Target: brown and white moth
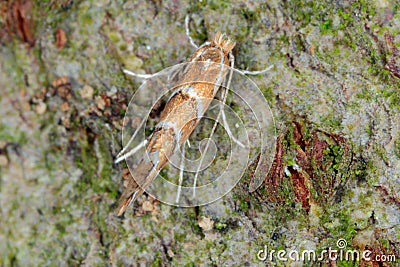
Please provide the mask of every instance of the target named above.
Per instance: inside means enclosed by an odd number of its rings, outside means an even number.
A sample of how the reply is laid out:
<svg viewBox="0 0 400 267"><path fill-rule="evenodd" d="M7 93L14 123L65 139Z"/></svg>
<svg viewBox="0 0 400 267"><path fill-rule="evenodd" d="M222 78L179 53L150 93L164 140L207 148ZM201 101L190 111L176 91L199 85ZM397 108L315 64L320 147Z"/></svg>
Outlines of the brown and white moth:
<svg viewBox="0 0 400 267"><path fill-rule="evenodd" d="M233 59L231 52L235 45L235 43L228 39L225 35L218 32L212 41L207 42L198 48L193 55L189 58L188 62L209 62L206 68L194 65L186 71L179 82L180 86L174 90L174 93L166 104L160 116L160 120L151 136L146 147L146 155L144 155L132 172L134 179L130 178L127 185L120 198L117 210L117 215L122 215L128 206L140 196L149 184L153 181L160 171L168 162L168 160L176 151L189 137L208 108L210 103L217 93L222 81L226 78Z"/></svg>

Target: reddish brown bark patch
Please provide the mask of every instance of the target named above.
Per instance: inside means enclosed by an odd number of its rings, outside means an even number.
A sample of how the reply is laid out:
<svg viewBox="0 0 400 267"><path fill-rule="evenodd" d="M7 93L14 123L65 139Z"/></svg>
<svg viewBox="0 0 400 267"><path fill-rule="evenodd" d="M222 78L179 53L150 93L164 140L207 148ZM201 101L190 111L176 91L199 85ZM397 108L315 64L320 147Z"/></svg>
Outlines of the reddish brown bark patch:
<svg viewBox="0 0 400 267"><path fill-rule="evenodd" d="M346 177L341 177L348 172L351 162L349 155L350 152L346 139L339 135L325 132L304 121L292 121L292 129L278 137L275 157L270 171L266 176L264 181L267 191L266 200L280 203L284 203L289 197L283 188L289 184L284 180L289 178L289 182L293 187L294 200L302 204L303 209L308 212L310 208L311 201L315 201L321 203L329 203L341 184L346 181Z"/></svg>
<svg viewBox="0 0 400 267"><path fill-rule="evenodd" d="M304 133L302 124L300 122L294 121L293 122L293 135L294 143L298 145L299 145L302 150L306 150L306 148L308 145L307 139L304 137Z"/></svg>
<svg viewBox="0 0 400 267"><path fill-rule="evenodd" d="M385 34L385 38L386 44L388 49L391 54L389 56L387 60L387 64L385 65L385 69L389 71L395 76L400 79L400 53L399 49L395 46L394 41L394 37L387 32Z"/></svg>
<svg viewBox="0 0 400 267"><path fill-rule="evenodd" d="M58 49L63 49L65 45L67 42L67 37L65 31L63 29L59 28L60 29L57 29L55 33L56 45Z"/></svg>
<svg viewBox="0 0 400 267"><path fill-rule="evenodd" d="M295 200L301 203L304 210L308 212L309 212L310 208L311 195L309 187L309 179L306 173L292 168L288 168L291 174L290 178L292 183L294 187Z"/></svg>
<svg viewBox="0 0 400 267"><path fill-rule="evenodd" d="M34 46L35 42L35 38L33 33L34 23L32 13L32 2L29 0L16 0L14 1L10 1L3 5L1 12L3 17L5 20L5 31L8 36L12 36L16 35L24 42L30 45L30 46Z"/></svg>
<svg viewBox="0 0 400 267"><path fill-rule="evenodd" d="M276 202L281 203L285 200L278 192L281 185L283 181L284 175L284 148L282 142L282 135L277 138L275 157L270 171L266 176L264 180L264 184L266 188L268 193L267 197L268 201Z"/></svg>

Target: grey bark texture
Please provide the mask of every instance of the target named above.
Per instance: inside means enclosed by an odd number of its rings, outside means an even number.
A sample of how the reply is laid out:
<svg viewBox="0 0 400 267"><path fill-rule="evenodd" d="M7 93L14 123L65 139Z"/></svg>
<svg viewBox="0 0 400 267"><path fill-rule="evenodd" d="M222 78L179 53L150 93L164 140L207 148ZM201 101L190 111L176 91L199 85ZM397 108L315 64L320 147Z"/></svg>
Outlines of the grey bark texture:
<svg viewBox="0 0 400 267"><path fill-rule="evenodd" d="M387 0L365 1L230 1L165 1L55 0L43 1L16 0L1 2L0 45L0 266L318 266L399 266L400 248L400 2ZM201 44L220 30L237 42L234 52L238 69L257 70L274 65L268 73L252 77L263 93L274 114L278 136L274 163L260 188L251 194L247 189L255 164L250 164L247 172L233 191L214 203L197 208L178 208L161 203L144 194L121 218L114 215L117 202L128 174L125 163L113 164L115 157L121 149L121 132L124 114L130 98L142 82L122 74L124 68L140 73L153 73L186 60L194 50L185 34L185 17L189 13L191 18L190 29L194 41ZM370 257L385 255L386 262L324 259L307 261L289 259L288 252L313 250L318 254L327 248L338 249L338 240L347 241L342 250L371 251ZM286 261L274 256L263 261L256 256L263 248L286 251Z"/></svg>

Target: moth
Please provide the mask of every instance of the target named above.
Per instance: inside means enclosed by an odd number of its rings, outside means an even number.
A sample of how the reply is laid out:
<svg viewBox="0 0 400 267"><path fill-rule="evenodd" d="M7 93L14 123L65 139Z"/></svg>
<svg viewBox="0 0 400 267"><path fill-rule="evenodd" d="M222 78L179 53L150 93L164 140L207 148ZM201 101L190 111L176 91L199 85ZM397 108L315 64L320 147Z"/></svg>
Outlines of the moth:
<svg viewBox="0 0 400 267"><path fill-rule="evenodd" d="M117 214L122 215L130 203L134 201L142 194L144 190L154 179L162 168L168 163L168 159L172 156L176 149L186 141L197 125L200 119L208 108L212 99L215 97L221 80L224 79L228 72L224 65L230 66L230 54L235 45L231 40L225 37L225 35L218 32L212 41L206 43L197 49L193 55L189 58L189 62L195 62L200 61L218 63L216 64L210 64L207 69L197 68L189 69L181 82L182 86L176 90L174 94L166 104L160 116L160 120L150 138L149 139L146 149L149 158L142 158L134 171L135 180L130 179L127 186L120 197ZM202 77L212 83L192 82L195 80L202 80ZM138 184L142 185L140 188Z"/></svg>
<svg viewBox="0 0 400 267"><path fill-rule="evenodd" d="M215 97L221 86L224 82L229 85L232 75L234 60L232 53L235 43L224 34L217 32L212 40L201 45L188 60L189 65L184 70L184 75L180 76L171 96L166 103L159 117L159 121L152 133L141 145L145 146L145 152L137 164L131 169L131 173L134 179L130 178L127 185L120 198L117 210L118 217L124 213L130 203L134 202L154 180L176 152L183 146L195 129L202 117L209 108L210 104ZM119 157L116 161L118 162L136 152L136 148L127 153ZM270 162L261 160L262 164L256 167L263 170L267 169ZM238 140L230 135L238 145L245 146ZM259 121L262 121L265 116L258 114ZM226 101L226 91L222 95L223 101ZM262 73L270 68L260 72L255 72L254 74ZM262 149L261 154L265 153L266 151ZM212 132L214 132L216 124L215 123ZM195 181L197 178L198 172L196 172ZM119 155L127 148L125 147ZM261 93L261 98L264 100ZM254 100L249 99L250 102Z"/></svg>

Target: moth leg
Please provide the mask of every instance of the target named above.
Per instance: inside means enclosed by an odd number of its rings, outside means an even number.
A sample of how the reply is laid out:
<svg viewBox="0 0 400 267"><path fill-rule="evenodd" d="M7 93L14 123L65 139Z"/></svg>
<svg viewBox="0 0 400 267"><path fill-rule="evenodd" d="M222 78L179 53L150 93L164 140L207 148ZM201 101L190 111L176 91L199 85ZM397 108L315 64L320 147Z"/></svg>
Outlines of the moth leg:
<svg viewBox="0 0 400 267"><path fill-rule="evenodd" d="M156 74L141 74L135 73L131 71L124 69L123 68L123 72L128 75L140 78L147 79L152 77Z"/></svg>
<svg viewBox="0 0 400 267"><path fill-rule="evenodd" d="M185 31L188 38L192 46L197 49L198 47L199 46L195 44L197 43L195 43L190 35L190 31L189 26L190 17L188 13L185 18Z"/></svg>
<svg viewBox="0 0 400 267"><path fill-rule="evenodd" d="M148 141L147 140L143 140L141 143L126 153L122 155L119 155L122 153L120 153L115 161L116 164L122 161L134 154L147 144ZM125 151L129 144L122 150Z"/></svg>
<svg viewBox="0 0 400 267"><path fill-rule="evenodd" d="M232 52L229 53L229 57L231 64L231 68L228 79L226 83L224 88L224 92L222 94L222 102L220 102L220 113L218 113L222 116L223 124L228 134L232 140L234 142L244 149L245 145L240 142L239 140L234 137L227 122L224 110L224 106L226 103L228 92L230 85L233 73L234 63L235 63L235 59L232 53Z"/></svg>
<svg viewBox="0 0 400 267"><path fill-rule="evenodd" d="M137 152L137 151L145 145L146 145L147 141L144 141L130 151L123 155L130 145L136 136L139 131L140 128L142 127L146 120L144 119L143 119L138 127L131 137L128 142L118 154L115 163L118 163L123 160ZM140 78L148 79L153 77L157 75L159 73L149 74L138 74L128 70L124 69L123 71L125 74ZM179 72L175 72L170 76L172 77L169 77L172 81L178 73Z"/></svg>
<svg viewBox="0 0 400 267"><path fill-rule="evenodd" d="M232 74L232 70L231 72L229 78L226 84L226 88L224 93L223 94L223 101L221 104L221 114L223 122L223 124L231 139L240 146L244 148L245 146L238 140L234 137L231 131L227 122L224 110L222 103L225 105L229 87L231 82ZM238 70L240 71L244 74L251 75L256 75L265 73L272 69L274 66L272 65L260 71L256 71ZM233 69L234 65L234 57L232 53L229 54L231 64L231 68Z"/></svg>
<svg viewBox="0 0 400 267"><path fill-rule="evenodd" d="M201 156L200 162L196 171L193 183L193 198L195 198L196 192L196 187L198 176L206 154L209 147L210 141L217 127L221 117L225 128L232 141L236 143L242 147L246 147L241 142L234 137L232 133L226 120L226 117L224 111L224 104L225 104L228 93L228 89L226 88L222 94L223 99L220 103L220 108L212 129L207 141L205 148Z"/></svg>
<svg viewBox="0 0 400 267"><path fill-rule="evenodd" d="M194 41L190 34L189 21L190 23L190 16L188 13L185 18L185 31L186 35L189 40L191 45L195 48L198 49L199 47ZM156 74L140 74L130 71L126 69L122 69L125 74L139 78L146 79L148 79L154 76Z"/></svg>
<svg viewBox="0 0 400 267"><path fill-rule="evenodd" d="M202 166L204 157L208 149L210 141L215 131L221 116L223 117L223 121L225 121L224 126L227 129L229 129L228 133L234 142L239 142L238 145L239 145L243 147L245 146L235 138L233 136L226 121L226 117L224 112L223 110L223 106L226 102L228 90L230 85L233 73L234 61L234 57L232 53L229 53L229 57L231 64L231 69L229 72L228 80L226 81L225 88L226 88L222 94L222 100L220 103L220 109L217 116L216 121L215 121L204 150L201 157L199 165L195 174L194 180L193 183L193 198L195 198L196 192L196 186L199 173L201 166Z"/></svg>
<svg viewBox="0 0 400 267"><path fill-rule="evenodd" d="M145 120L142 120L142 121L139 126L136 130L131 137L128 142L118 154L117 157L120 157L128 148L132 142L135 138L137 134L138 133L140 128L142 127L145 122Z"/></svg>
<svg viewBox="0 0 400 267"><path fill-rule="evenodd" d="M114 163L118 163L123 160L132 155L135 153L147 143L147 140L145 140L137 146L128 152L124 154L124 153L132 142L136 136L139 130L143 125L145 121L146 120L142 120L142 121L137 129L131 137L125 147L118 153L117 158ZM156 75L157 74L140 74L124 69L122 70L125 74L140 78L147 79L148 79Z"/></svg>
<svg viewBox="0 0 400 267"><path fill-rule="evenodd" d="M139 74L126 69L123 69L123 72L128 75L143 79L149 79L157 75L159 73L149 74ZM168 79L173 80L179 73L179 71L175 71L174 73L169 76L168 75Z"/></svg>
<svg viewBox="0 0 400 267"><path fill-rule="evenodd" d="M185 146L186 142L185 141L182 145L182 156L179 168L180 169L179 176L179 181L177 193L176 200L176 204L180 203L179 202L181 191L181 189L183 181L184 168L185 152ZM187 139L187 141L188 144L190 148L190 144Z"/></svg>
<svg viewBox="0 0 400 267"><path fill-rule="evenodd" d="M202 154L201 152L201 156L199 164L197 170L196 170L194 179L193 184L193 198L195 198L196 194L196 186L199 173L209 146L210 142L211 139L215 131L218 124L219 118L221 114L220 111L219 114L218 113L217 118L214 124L208 139L204 150Z"/></svg>
<svg viewBox="0 0 400 267"><path fill-rule="evenodd" d="M224 106L223 105L225 104L227 93L228 95L228 89L225 89L224 92L225 97L225 101L223 102L221 102L220 110L223 123L225 130L226 128L227 133L233 142L234 142L238 145L243 148L245 148L245 145L239 141L239 140L235 138L230 129L230 127L228 123L227 122L224 110Z"/></svg>
<svg viewBox="0 0 400 267"><path fill-rule="evenodd" d="M262 70L258 71L254 71L242 70L238 70L244 74L249 75L256 75L263 74L267 72L273 68L274 66L275 65L270 65L270 66Z"/></svg>

